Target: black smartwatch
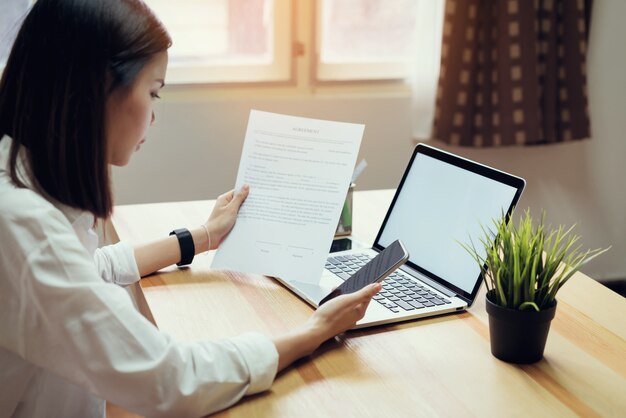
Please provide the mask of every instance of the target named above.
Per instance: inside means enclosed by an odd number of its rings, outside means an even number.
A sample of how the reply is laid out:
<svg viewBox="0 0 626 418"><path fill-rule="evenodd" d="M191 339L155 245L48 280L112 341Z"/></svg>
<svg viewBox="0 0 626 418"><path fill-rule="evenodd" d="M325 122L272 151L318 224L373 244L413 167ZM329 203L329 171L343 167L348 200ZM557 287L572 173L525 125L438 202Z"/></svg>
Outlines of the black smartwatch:
<svg viewBox="0 0 626 418"><path fill-rule="evenodd" d="M195 253L195 247L192 236L189 230L184 228L174 230L168 235L176 235L179 243L181 256L181 260L177 264L177 266L183 266L187 265L191 263L194 257Z"/></svg>

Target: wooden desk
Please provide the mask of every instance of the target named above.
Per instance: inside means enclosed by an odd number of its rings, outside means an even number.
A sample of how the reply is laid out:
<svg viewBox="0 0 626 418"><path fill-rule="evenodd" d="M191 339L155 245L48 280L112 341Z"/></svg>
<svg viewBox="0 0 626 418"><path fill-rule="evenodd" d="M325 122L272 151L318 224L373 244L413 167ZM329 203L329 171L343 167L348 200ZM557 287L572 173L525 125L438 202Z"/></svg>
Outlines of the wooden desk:
<svg viewBox="0 0 626 418"><path fill-rule="evenodd" d="M278 375L271 391L248 398L218 416L240 417L261 416L282 417L340 417L363 416L381 417L448 416L626 416L626 300L583 274L577 274L558 294L559 305L550 332L543 361L533 365L519 366L501 362L490 354L488 320L484 305L484 289L471 309L465 313L362 330L326 343L313 357L300 362ZM311 315L312 309L276 282L263 276L209 271L211 256L196 256L191 268L184 270L171 268L141 281L141 290L158 327L181 340L228 337L254 329L272 335L288 331ZM208 217L213 201L120 206L115 208L113 223L120 238L135 243L166 236L174 227L197 226ZM372 241L393 195L391 190L354 193L354 235L366 242Z"/></svg>

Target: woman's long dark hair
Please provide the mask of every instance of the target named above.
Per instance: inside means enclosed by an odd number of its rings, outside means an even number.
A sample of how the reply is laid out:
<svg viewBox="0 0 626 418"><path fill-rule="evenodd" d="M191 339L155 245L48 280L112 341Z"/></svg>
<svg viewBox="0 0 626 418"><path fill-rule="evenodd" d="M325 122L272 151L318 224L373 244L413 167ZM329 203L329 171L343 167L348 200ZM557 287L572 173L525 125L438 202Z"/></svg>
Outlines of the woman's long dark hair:
<svg viewBox="0 0 626 418"><path fill-rule="evenodd" d="M160 22L141 0L38 0L31 9L19 31L6 64L0 84L0 139L6 134L14 139L9 158L11 180L20 187L25 186L19 177L16 166L20 145L24 147L30 178L35 188L44 194L66 205L91 212L96 217L104 218L110 215L113 203L109 175L105 126L105 106L108 95L115 89L129 87L148 60L155 54L166 50L171 44L171 39Z"/></svg>

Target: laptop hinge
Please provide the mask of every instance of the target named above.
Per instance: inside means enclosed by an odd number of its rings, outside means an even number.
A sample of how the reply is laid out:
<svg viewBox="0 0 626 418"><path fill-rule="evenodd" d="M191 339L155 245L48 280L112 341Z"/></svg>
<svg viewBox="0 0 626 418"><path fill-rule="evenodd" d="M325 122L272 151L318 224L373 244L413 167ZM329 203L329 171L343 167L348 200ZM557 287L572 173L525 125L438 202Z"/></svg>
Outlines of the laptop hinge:
<svg viewBox="0 0 626 418"><path fill-rule="evenodd" d="M411 276L419 278L419 279L440 292L449 297L453 297L458 296L458 294L446 288L433 280L429 278L425 275L410 267L405 264L399 268Z"/></svg>

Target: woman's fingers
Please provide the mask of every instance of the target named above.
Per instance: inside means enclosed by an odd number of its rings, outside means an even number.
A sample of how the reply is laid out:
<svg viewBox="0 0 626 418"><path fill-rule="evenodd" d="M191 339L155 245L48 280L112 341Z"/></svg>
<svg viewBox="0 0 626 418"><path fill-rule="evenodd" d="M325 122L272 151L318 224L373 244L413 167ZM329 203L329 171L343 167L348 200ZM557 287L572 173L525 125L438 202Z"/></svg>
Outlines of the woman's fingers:
<svg viewBox="0 0 626 418"><path fill-rule="evenodd" d="M381 290L382 285L379 283L373 283L363 288L356 292L346 295L346 299L350 300L353 303L358 303L369 302L373 296Z"/></svg>
<svg viewBox="0 0 626 418"><path fill-rule="evenodd" d="M249 185L246 184L245 183L237 193L232 192L233 194L230 200L229 201L229 205L234 205L238 208L240 207L243 202L247 197L249 193Z"/></svg>
<svg viewBox="0 0 626 418"><path fill-rule="evenodd" d="M365 293L360 297L361 303L357 306L357 310L359 315L359 319L363 317L371 301L373 296L380 291L382 286L378 283L373 284L361 290Z"/></svg>
<svg viewBox="0 0 626 418"><path fill-rule="evenodd" d="M381 285L378 283L374 283L363 288L356 292L343 296L345 301L344 307L352 311L356 311L359 315L359 319L363 317L372 298L381 288Z"/></svg>
<svg viewBox="0 0 626 418"><path fill-rule="evenodd" d="M216 200L220 201L224 200L228 201L233 198L232 197L234 193L234 189L231 190L220 195L218 197Z"/></svg>

